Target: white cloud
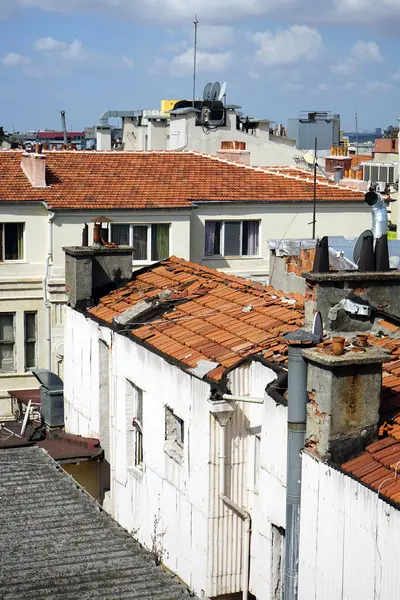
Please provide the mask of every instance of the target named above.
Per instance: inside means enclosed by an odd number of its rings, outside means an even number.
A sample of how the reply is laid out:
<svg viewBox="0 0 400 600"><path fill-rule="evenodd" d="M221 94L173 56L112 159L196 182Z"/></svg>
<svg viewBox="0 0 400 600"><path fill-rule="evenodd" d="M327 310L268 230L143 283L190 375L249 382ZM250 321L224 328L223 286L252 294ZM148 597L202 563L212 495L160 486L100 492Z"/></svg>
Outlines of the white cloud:
<svg viewBox="0 0 400 600"><path fill-rule="evenodd" d="M373 41L366 42L359 40L355 44L350 51L350 56L330 66L331 73L332 72L339 75L349 75L355 72L357 68L364 64L381 62L383 59L378 44Z"/></svg>
<svg viewBox="0 0 400 600"><path fill-rule="evenodd" d="M4 66L11 67L19 67L28 65L31 62L29 58L20 54L12 52L4 56L1 60L1 61Z"/></svg>
<svg viewBox="0 0 400 600"><path fill-rule="evenodd" d="M51 37L46 37L44 38L40 38L35 41L34 45L34 49L39 51L48 52L60 51L66 49L68 45L63 41L59 41Z"/></svg>
<svg viewBox="0 0 400 600"><path fill-rule="evenodd" d="M83 47L82 43L76 39L67 47L67 49L62 52L62 57L68 59L78 60L82 60L86 58L87 54Z"/></svg>
<svg viewBox="0 0 400 600"><path fill-rule="evenodd" d="M220 49L233 43L233 35L234 31L233 27L227 26L200 25L198 31L198 44L200 49L209 49L216 48Z"/></svg>
<svg viewBox="0 0 400 600"><path fill-rule="evenodd" d="M250 17L283 16L296 23L315 24L359 24L369 26L381 26L386 24L394 29L400 25L400 0L323 0L251 0L189 0L17 0L0 0L0 17L7 17L11 13L21 7L33 7L51 11L70 13L87 13L116 16L116 9L120 18L136 20L140 18L161 23L172 22L186 23L192 19L196 11L201 21L214 24L232 22Z"/></svg>
<svg viewBox="0 0 400 600"><path fill-rule="evenodd" d="M253 40L259 47L256 53L256 59L268 66L283 66L290 65L304 61L315 61L319 59L323 48L323 42L322 37L316 29L301 25L295 25L286 30L278 31L275 35L267 31L253 34Z"/></svg>
<svg viewBox="0 0 400 600"><path fill-rule="evenodd" d="M384 82L376 81L372 81L367 83L365 87L367 91L372 91L370 92L377 91L387 91L392 89L393 85Z"/></svg>
<svg viewBox="0 0 400 600"><path fill-rule="evenodd" d="M361 62L382 62L383 58L380 52L379 47L377 43L372 41L366 42L358 40L351 50L351 55L356 61Z"/></svg>
<svg viewBox="0 0 400 600"><path fill-rule="evenodd" d="M129 57L124 55L124 56L121 57L121 62L123 66L129 69L133 69L135 66L134 60Z"/></svg>
<svg viewBox="0 0 400 600"><path fill-rule="evenodd" d="M214 52L216 53L197 51L197 73L214 73L223 71L228 67L231 62L232 56L230 52ZM171 62L171 73L175 76L185 76L192 73L194 57L193 49L188 49L188 50L173 58Z"/></svg>

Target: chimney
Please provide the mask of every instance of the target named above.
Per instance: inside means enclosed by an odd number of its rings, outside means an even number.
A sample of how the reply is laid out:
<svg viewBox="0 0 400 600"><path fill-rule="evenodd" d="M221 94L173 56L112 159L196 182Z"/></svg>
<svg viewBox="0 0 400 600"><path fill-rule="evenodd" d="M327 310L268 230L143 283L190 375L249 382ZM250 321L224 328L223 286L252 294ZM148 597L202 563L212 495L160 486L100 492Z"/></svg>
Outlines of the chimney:
<svg viewBox="0 0 400 600"><path fill-rule="evenodd" d="M340 355L334 355L326 346L303 350L303 356L308 363L308 392L312 396L307 406L306 446L323 459L338 465L342 464L363 451L367 445L376 439L378 426L382 379L382 363L390 360L389 355L380 349L372 346L346 350Z"/></svg>
<svg viewBox="0 0 400 600"><path fill-rule="evenodd" d="M111 127L108 125L97 125L96 130L96 149L99 151L111 151Z"/></svg>
<svg viewBox="0 0 400 600"><path fill-rule="evenodd" d="M217 150L217 154L219 158L233 162L237 162L243 164L250 165L250 151L246 151L246 143L238 141L221 141L221 149Z"/></svg>
<svg viewBox="0 0 400 600"><path fill-rule="evenodd" d="M42 148L40 144L35 144L35 152L23 152L21 160L21 168L32 186L36 188L42 188L46 187L46 156L42 152Z"/></svg>
<svg viewBox="0 0 400 600"><path fill-rule="evenodd" d="M110 247L106 246L94 247L63 247L66 257L65 267L66 291L69 304L74 307L84 310L96 304L101 297L132 278L132 262L133 248L128 246Z"/></svg>

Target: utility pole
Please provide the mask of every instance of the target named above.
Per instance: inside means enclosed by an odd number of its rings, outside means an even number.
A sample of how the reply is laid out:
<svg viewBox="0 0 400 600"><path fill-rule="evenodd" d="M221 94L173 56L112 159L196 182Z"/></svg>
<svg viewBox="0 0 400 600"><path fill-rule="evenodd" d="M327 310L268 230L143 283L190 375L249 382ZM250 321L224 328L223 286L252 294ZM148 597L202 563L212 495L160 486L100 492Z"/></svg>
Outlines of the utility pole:
<svg viewBox="0 0 400 600"><path fill-rule="evenodd" d="M196 85L196 78L197 56L197 34L198 24L199 22L197 18L197 15L195 15L195 20L193 21L194 27L194 55L193 76L193 98L192 102L194 108L195 105Z"/></svg>
<svg viewBox="0 0 400 600"><path fill-rule="evenodd" d="M317 137L315 137L314 160L314 173L313 196L313 209L312 232L312 238L315 239L316 237L316 213L317 191Z"/></svg>

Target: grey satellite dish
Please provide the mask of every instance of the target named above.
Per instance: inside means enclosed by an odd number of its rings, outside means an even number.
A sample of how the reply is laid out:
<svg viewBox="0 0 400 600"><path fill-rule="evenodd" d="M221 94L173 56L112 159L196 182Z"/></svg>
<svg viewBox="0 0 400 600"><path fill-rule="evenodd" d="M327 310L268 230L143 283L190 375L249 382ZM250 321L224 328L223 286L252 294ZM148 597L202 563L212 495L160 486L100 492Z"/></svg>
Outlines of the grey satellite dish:
<svg viewBox="0 0 400 600"><path fill-rule="evenodd" d="M313 323L312 333L316 336L318 337L320 343L323 339L323 324L321 314L319 311L315 313Z"/></svg>
<svg viewBox="0 0 400 600"><path fill-rule="evenodd" d="M357 238L353 251L353 261L357 266L359 263L361 251L361 250L364 238L368 236L373 236L372 231L370 230L366 230L361 233L361 235Z"/></svg>
<svg viewBox="0 0 400 600"><path fill-rule="evenodd" d="M218 81L214 83L211 89L210 98L211 101L215 101L218 100L221 89L221 87Z"/></svg>
<svg viewBox="0 0 400 600"><path fill-rule="evenodd" d="M220 101L222 101L226 93L226 89L227 85L225 81L221 86L219 94L217 99Z"/></svg>
<svg viewBox="0 0 400 600"><path fill-rule="evenodd" d="M211 99L211 91L213 86L214 85L210 82L205 85L203 93L203 100L208 101Z"/></svg>

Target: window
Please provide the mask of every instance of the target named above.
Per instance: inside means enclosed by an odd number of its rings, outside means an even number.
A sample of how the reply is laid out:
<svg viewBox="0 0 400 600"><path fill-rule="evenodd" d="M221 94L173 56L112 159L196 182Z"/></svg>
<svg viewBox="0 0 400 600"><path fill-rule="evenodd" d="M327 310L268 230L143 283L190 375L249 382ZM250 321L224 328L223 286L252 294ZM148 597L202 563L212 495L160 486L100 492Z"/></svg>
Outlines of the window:
<svg viewBox="0 0 400 600"><path fill-rule="evenodd" d="M169 456L179 462L183 462L184 432L184 421L176 415L174 413L167 405L165 408L165 450Z"/></svg>
<svg viewBox="0 0 400 600"><path fill-rule="evenodd" d="M225 256L257 256L259 253L259 228L260 222L256 220L251 220L247 221L205 221L205 256L214 256L218 255Z"/></svg>
<svg viewBox="0 0 400 600"><path fill-rule="evenodd" d="M25 346L25 370L27 371L32 369L36 367L36 347L37 335L36 331L37 327L37 312L24 312L24 324Z"/></svg>
<svg viewBox="0 0 400 600"><path fill-rule="evenodd" d="M24 225L21 223L2 223L0 226L0 261L4 261L23 260L23 241Z"/></svg>
<svg viewBox="0 0 400 600"><path fill-rule="evenodd" d="M127 463L128 467L137 467L141 468L143 463L143 391L132 383L128 381L126 383L126 389L127 427Z"/></svg>
<svg viewBox="0 0 400 600"><path fill-rule="evenodd" d="M15 371L15 359L14 354L15 338L14 327L15 313L0 313L0 372L4 373L8 372Z"/></svg>
<svg viewBox="0 0 400 600"><path fill-rule="evenodd" d="M111 224L111 242L121 245L128 245L134 247L133 258L136 261L157 261L169 257L169 232L170 224L147 224L143 225L135 224Z"/></svg>

